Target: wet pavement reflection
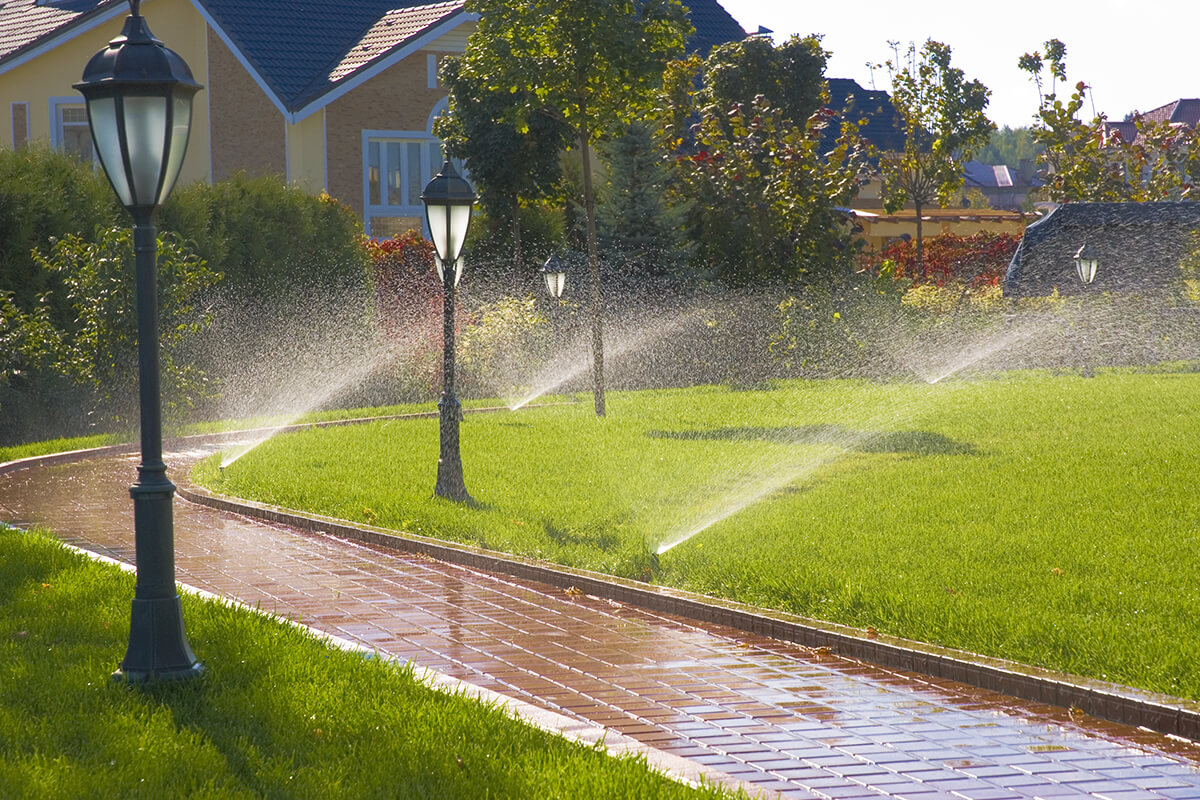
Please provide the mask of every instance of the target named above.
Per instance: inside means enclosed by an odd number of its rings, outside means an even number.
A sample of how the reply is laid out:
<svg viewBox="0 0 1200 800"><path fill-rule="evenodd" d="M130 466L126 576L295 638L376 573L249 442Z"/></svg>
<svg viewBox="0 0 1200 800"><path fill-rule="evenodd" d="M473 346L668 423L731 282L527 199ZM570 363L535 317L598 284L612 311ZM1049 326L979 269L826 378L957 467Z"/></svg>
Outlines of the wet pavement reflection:
<svg viewBox="0 0 1200 800"><path fill-rule="evenodd" d="M788 798L896 797L977 800L1089 797L1119 800L1200 798L1200 747L1187 742L954 683L885 669L721 626L697 622L531 582L255 521L176 500L177 577L183 583L249 603L475 684L567 715L602 724L651 746L693 760ZM0 521L23 527L44 525L71 544L127 562L133 561L133 514L127 488L135 478L136 454L0 473ZM212 451L200 444L166 454L173 481L181 481L189 464Z"/></svg>

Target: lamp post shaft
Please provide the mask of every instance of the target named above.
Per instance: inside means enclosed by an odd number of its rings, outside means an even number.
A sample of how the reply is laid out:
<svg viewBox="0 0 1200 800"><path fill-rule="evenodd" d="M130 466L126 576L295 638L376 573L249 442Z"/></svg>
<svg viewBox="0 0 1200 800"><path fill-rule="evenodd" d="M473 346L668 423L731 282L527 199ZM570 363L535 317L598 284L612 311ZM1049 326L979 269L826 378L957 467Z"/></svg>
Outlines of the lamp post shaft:
<svg viewBox="0 0 1200 800"><path fill-rule="evenodd" d="M197 676L202 670L187 641L175 581L172 504L175 487L167 477L162 448L156 257L156 230L150 220L151 211L136 211L134 234L138 334L141 454L137 481L129 490L134 502L136 577L128 649L115 678L137 683L154 678L176 679Z"/></svg>
<svg viewBox="0 0 1200 800"><path fill-rule="evenodd" d="M442 274L443 278L444 321L443 336L443 392L439 405L439 441L440 447L435 494L440 497L460 502L471 500L464 481L460 450L459 425L462 416L461 405L456 395L455 383L456 361L455 320L456 287L455 265L443 264Z"/></svg>

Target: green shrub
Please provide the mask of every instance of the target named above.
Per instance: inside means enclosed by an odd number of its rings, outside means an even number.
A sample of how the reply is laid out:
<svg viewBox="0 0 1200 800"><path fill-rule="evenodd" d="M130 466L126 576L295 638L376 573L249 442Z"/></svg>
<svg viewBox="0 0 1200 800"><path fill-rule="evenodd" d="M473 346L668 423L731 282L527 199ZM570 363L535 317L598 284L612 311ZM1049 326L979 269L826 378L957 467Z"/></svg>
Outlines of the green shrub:
<svg viewBox="0 0 1200 800"><path fill-rule="evenodd" d="M192 243L197 254L224 277L223 288L233 294L269 300L284 299L322 289L366 288L370 285L369 260L363 246L361 225L351 210L327 195L313 196L274 177L252 177L242 174L216 184L196 183L176 190L158 217L159 229L175 231Z"/></svg>
<svg viewBox="0 0 1200 800"><path fill-rule="evenodd" d="M534 298L507 297L477 307L461 333L458 349L458 360L464 393L480 396L502 395L514 386L535 374L537 365L545 361L548 348L546 317L539 312Z"/></svg>
<svg viewBox="0 0 1200 800"><path fill-rule="evenodd" d="M466 246L467 264L472 291L484 295L522 295L529 292L545 291L541 284L540 267L552 252L561 251L564 238L564 223L561 211L544 205L524 205L519 212L520 256L515 255L513 226L511 216L492 216L477 213L472 222Z"/></svg>
<svg viewBox="0 0 1200 800"><path fill-rule="evenodd" d="M69 309L61 297L59 276L41 269L30 255L35 250L44 249L51 238L74 234L89 237L97 227L109 227L125 217L104 175L70 155L41 146L34 146L15 150L0 150L0 292L11 292L16 306L26 311L33 311L41 295L51 292L51 311L56 325L69 322Z"/></svg>
<svg viewBox="0 0 1200 800"><path fill-rule="evenodd" d="M73 322L48 338L56 371L93 391L94 408L103 418L130 422L137 410L137 381L131 380L138 372L135 263L131 228L111 228L97 232L95 243L73 234L54 241L48 254L34 253L34 259L45 271L58 275L65 287L64 295L73 312ZM187 410L207 392L205 374L187 359L175 358L185 341L209 323L209 316L194 304L197 295L220 280L220 275L208 269L204 261L189 251L176 234L160 234L157 251L159 341L164 405L168 411Z"/></svg>

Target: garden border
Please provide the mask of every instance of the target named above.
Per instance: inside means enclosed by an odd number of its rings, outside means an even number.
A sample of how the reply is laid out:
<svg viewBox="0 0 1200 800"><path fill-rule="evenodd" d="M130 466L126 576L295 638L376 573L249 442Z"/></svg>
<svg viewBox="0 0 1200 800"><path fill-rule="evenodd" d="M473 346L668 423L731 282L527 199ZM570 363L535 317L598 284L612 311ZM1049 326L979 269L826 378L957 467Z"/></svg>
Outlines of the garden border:
<svg viewBox="0 0 1200 800"><path fill-rule="evenodd" d="M1097 718L1148 729L1192 741L1200 741L1200 702L1055 672L1023 664L856 629L668 587L653 585L407 533L402 533L228 497L189 484L179 488L179 495L189 501L228 512L367 544L420 555L474 569L498 572L701 622L716 624L891 668L954 681L1027 700L1080 711Z"/></svg>
<svg viewBox="0 0 1200 800"><path fill-rule="evenodd" d="M678 616L700 622L717 624L890 668L953 681L1031 701L1079 711L1104 720L1140 727L1200 743L1200 702L1038 668L1029 665L880 634L677 589L633 581L479 548L388 530L218 495L188 482L176 489L182 499L220 510L368 544L423 555L465 567L502 573ZM129 444L29 457L0 465L0 474L32 466L50 466L95 456L137 451L137 445ZM298 424L277 429L285 430L346 425L388 419L435 417L439 412L416 412L407 414ZM274 427L178 437L170 442L243 436ZM497 411L499 407L463 409L469 413Z"/></svg>

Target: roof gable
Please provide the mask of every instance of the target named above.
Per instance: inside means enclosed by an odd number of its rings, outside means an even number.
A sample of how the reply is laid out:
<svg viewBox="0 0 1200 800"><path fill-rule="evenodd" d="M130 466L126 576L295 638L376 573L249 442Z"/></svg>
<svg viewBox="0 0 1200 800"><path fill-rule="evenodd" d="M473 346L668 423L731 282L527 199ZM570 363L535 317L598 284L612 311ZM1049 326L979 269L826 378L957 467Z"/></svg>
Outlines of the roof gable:
<svg viewBox="0 0 1200 800"><path fill-rule="evenodd" d="M854 79L828 78L827 83L830 97L829 108L840 116L844 114L853 122L862 122L859 133L864 139L881 151L903 151L906 143L906 138L889 95L886 91L862 88ZM827 136L830 144L839 135L836 126L830 126Z"/></svg>
<svg viewBox="0 0 1200 800"><path fill-rule="evenodd" d="M428 42L433 32L442 32L473 17L463 13L463 0L322 0L190 0L195 7L285 116L298 118ZM62 38L127 12L127 0L10 0L0 3L0 71L56 45ZM705 54L716 44L743 39L746 33L716 0L685 0L695 32L689 40L688 49Z"/></svg>
<svg viewBox="0 0 1200 800"><path fill-rule="evenodd" d="M696 53L705 58L713 47L727 42L743 40L747 34L728 12L715 0L681 0L682 4L688 8L690 21L695 30L687 42L687 51Z"/></svg>
<svg viewBox="0 0 1200 800"><path fill-rule="evenodd" d="M447 18L462 14L463 0L449 0L433 3L410 0L344 0L334 3L284 0L193 0L207 20L285 112L297 113L366 69L393 54Z"/></svg>
<svg viewBox="0 0 1200 800"><path fill-rule="evenodd" d="M1005 293L1014 296L1047 295L1056 287L1068 294L1082 289L1074 275L1074 255L1085 242L1097 252L1102 264L1095 283L1095 290L1129 291L1167 286L1178 274L1179 262L1190 246L1193 232L1200 229L1200 203L1192 202L1065 203L1027 227L1023 238L1010 263L1005 281Z"/></svg>

